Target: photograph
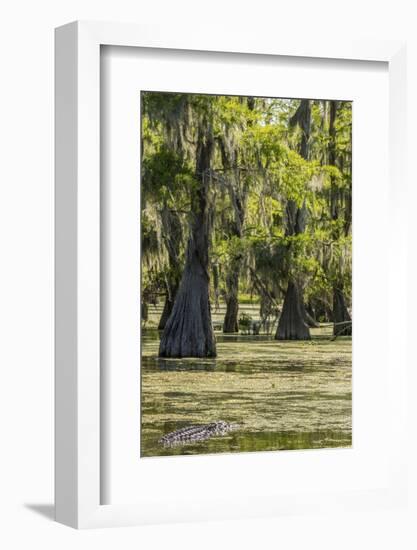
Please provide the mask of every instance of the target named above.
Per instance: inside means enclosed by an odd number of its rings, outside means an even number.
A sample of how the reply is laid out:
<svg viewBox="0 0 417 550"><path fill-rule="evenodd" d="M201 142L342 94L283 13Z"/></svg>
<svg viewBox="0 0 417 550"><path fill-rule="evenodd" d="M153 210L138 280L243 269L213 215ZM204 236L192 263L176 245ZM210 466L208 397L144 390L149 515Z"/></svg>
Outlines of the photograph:
<svg viewBox="0 0 417 550"><path fill-rule="evenodd" d="M140 374L139 457L145 457L343 448L352 447L352 101L340 99L295 98L218 95L150 90L138 93L140 112L140 221L141 250L139 271L141 356L136 364Z"/></svg>
<svg viewBox="0 0 417 550"><path fill-rule="evenodd" d="M327 0L290 2L195 1L109 2L86 0L69 2L16 0L2 5L2 174L1 364L2 454L0 550L234 550L363 550L417 550L417 437L417 373L414 340L417 271L416 176L413 159L417 146L417 44L415 2L348 2L339 7Z"/></svg>

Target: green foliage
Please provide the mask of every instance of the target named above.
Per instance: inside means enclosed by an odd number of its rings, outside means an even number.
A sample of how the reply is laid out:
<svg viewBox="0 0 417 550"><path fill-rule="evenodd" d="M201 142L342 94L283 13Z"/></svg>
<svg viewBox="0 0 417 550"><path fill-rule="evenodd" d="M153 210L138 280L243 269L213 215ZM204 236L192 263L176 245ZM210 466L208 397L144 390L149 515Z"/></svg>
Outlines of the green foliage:
<svg viewBox="0 0 417 550"><path fill-rule="evenodd" d="M142 163L142 192L147 199L151 198L155 203L167 205L172 208L178 205L178 199L184 195L184 189L188 190L187 195L191 194L195 188L196 184L192 169L189 163L183 158L175 152L162 145L152 154L143 158Z"/></svg>
<svg viewBox="0 0 417 550"><path fill-rule="evenodd" d="M239 294L250 296L261 287L272 296L281 296L289 278L295 278L303 289L305 301L315 299L329 302L334 285L342 285L349 301L351 280L351 193L352 111L350 102L315 100L309 102L308 136L300 118L300 100L144 92L142 98L142 247L145 259L142 278L144 284L162 291L168 281L182 270L195 197L202 183L195 173L198 140L210 138L214 144L207 198L210 202L212 229L210 236L210 262L217 267L218 275L213 291L221 295L227 292L227 276L234 270L240 270ZM166 209L176 212L182 228L176 268L169 264L167 251L169 240L162 218ZM298 215L302 222L296 231L292 215ZM308 145L308 155L301 153L301 142ZM330 112L336 114L331 122ZM254 271L260 280L254 280Z"/></svg>

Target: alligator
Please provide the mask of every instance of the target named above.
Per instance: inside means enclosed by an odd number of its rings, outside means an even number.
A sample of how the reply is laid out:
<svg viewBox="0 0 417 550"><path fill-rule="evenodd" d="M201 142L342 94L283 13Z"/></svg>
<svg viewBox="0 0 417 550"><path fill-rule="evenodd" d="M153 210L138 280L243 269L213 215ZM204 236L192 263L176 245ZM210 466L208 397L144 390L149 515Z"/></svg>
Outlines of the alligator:
<svg viewBox="0 0 417 550"><path fill-rule="evenodd" d="M212 437L220 435L224 435L235 428L237 426L224 421L217 421L211 423L200 425L193 425L169 433L163 436L159 441L159 443L165 446L171 446L184 444L199 441L203 441Z"/></svg>

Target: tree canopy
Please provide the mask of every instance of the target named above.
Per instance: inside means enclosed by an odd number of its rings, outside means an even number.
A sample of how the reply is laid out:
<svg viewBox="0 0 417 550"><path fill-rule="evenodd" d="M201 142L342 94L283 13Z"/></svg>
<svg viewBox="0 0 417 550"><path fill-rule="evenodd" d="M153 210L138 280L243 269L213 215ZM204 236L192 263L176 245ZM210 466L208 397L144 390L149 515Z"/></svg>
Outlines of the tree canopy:
<svg viewBox="0 0 417 550"><path fill-rule="evenodd" d="M273 328L276 339L309 339L309 327L321 322L334 322L334 335L350 333L351 329L352 197L351 145L352 123L351 102L342 101L225 96L152 92L141 92L141 156L142 316L145 323L148 305L163 300L164 310L158 326L162 330L160 354L164 356L216 356L215 341L210 312L222 302L226 308L222 331L237 332L247 321L239 315L239 303L247 298L259 304L261 329L267 331Z"/></svg>

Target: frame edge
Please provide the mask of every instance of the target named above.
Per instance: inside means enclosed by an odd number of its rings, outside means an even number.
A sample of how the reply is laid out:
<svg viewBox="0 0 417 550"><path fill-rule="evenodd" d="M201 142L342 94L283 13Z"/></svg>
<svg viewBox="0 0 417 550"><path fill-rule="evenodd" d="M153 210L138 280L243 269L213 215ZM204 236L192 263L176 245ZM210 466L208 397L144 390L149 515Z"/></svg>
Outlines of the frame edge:
<svg viewBox="0 0 417 550"><path fill-rule="evenodd" d="M71 23L55 29L55 520L72 527L78 527L78 428L77 401L78 397L77 364L78 343L77 338L77 170L78 161L77 142L78 96L77 92L78 76L78 23Z"/></svg>
<svg viewBox="0 0 417 550"><path fill-rule="evenodd" d="M181 49L186 42L189 50L200 49L212 51L203 40L192 37L189 42L158 35L154 28L127 24L89 22L81 21L58 27L55 32L55 274L55 412L56 461L55 488L56 520L75 528L87 528L141 523L140 514L126 507L100 506L99 463L97 459L99 435L95 430L99 421L99 386L95 384L99 376L96 344L98 326L88 324L99 317L99 301L96 286L91 284L99 274L97 260L98 250L93 252L93 258L88 258L89 247L99 237L99 205L92 202L99 188L99 165L96 161L97 151L92 150L99 137L99 50L101 44ZM400 61L405 43L369 40L349 45L344 44L325 55L328 50L316 45L307 51L290 45L282 55L387 61L405 78L405 68ZM86 157L92 153L96 169L86 170ZM248 45L244 49L250 53L261 53L263 46ZM405 176L395 167L390 178L398 175L400 180ZM222 46L229 51L237 51L227 40ZM89 229L85 236L87 215L92 214ZM399 480L394 469L392 480L397 486ZM390 111L399 104L390 102ZM402 134L401 143L406 141Z"/></svg>

